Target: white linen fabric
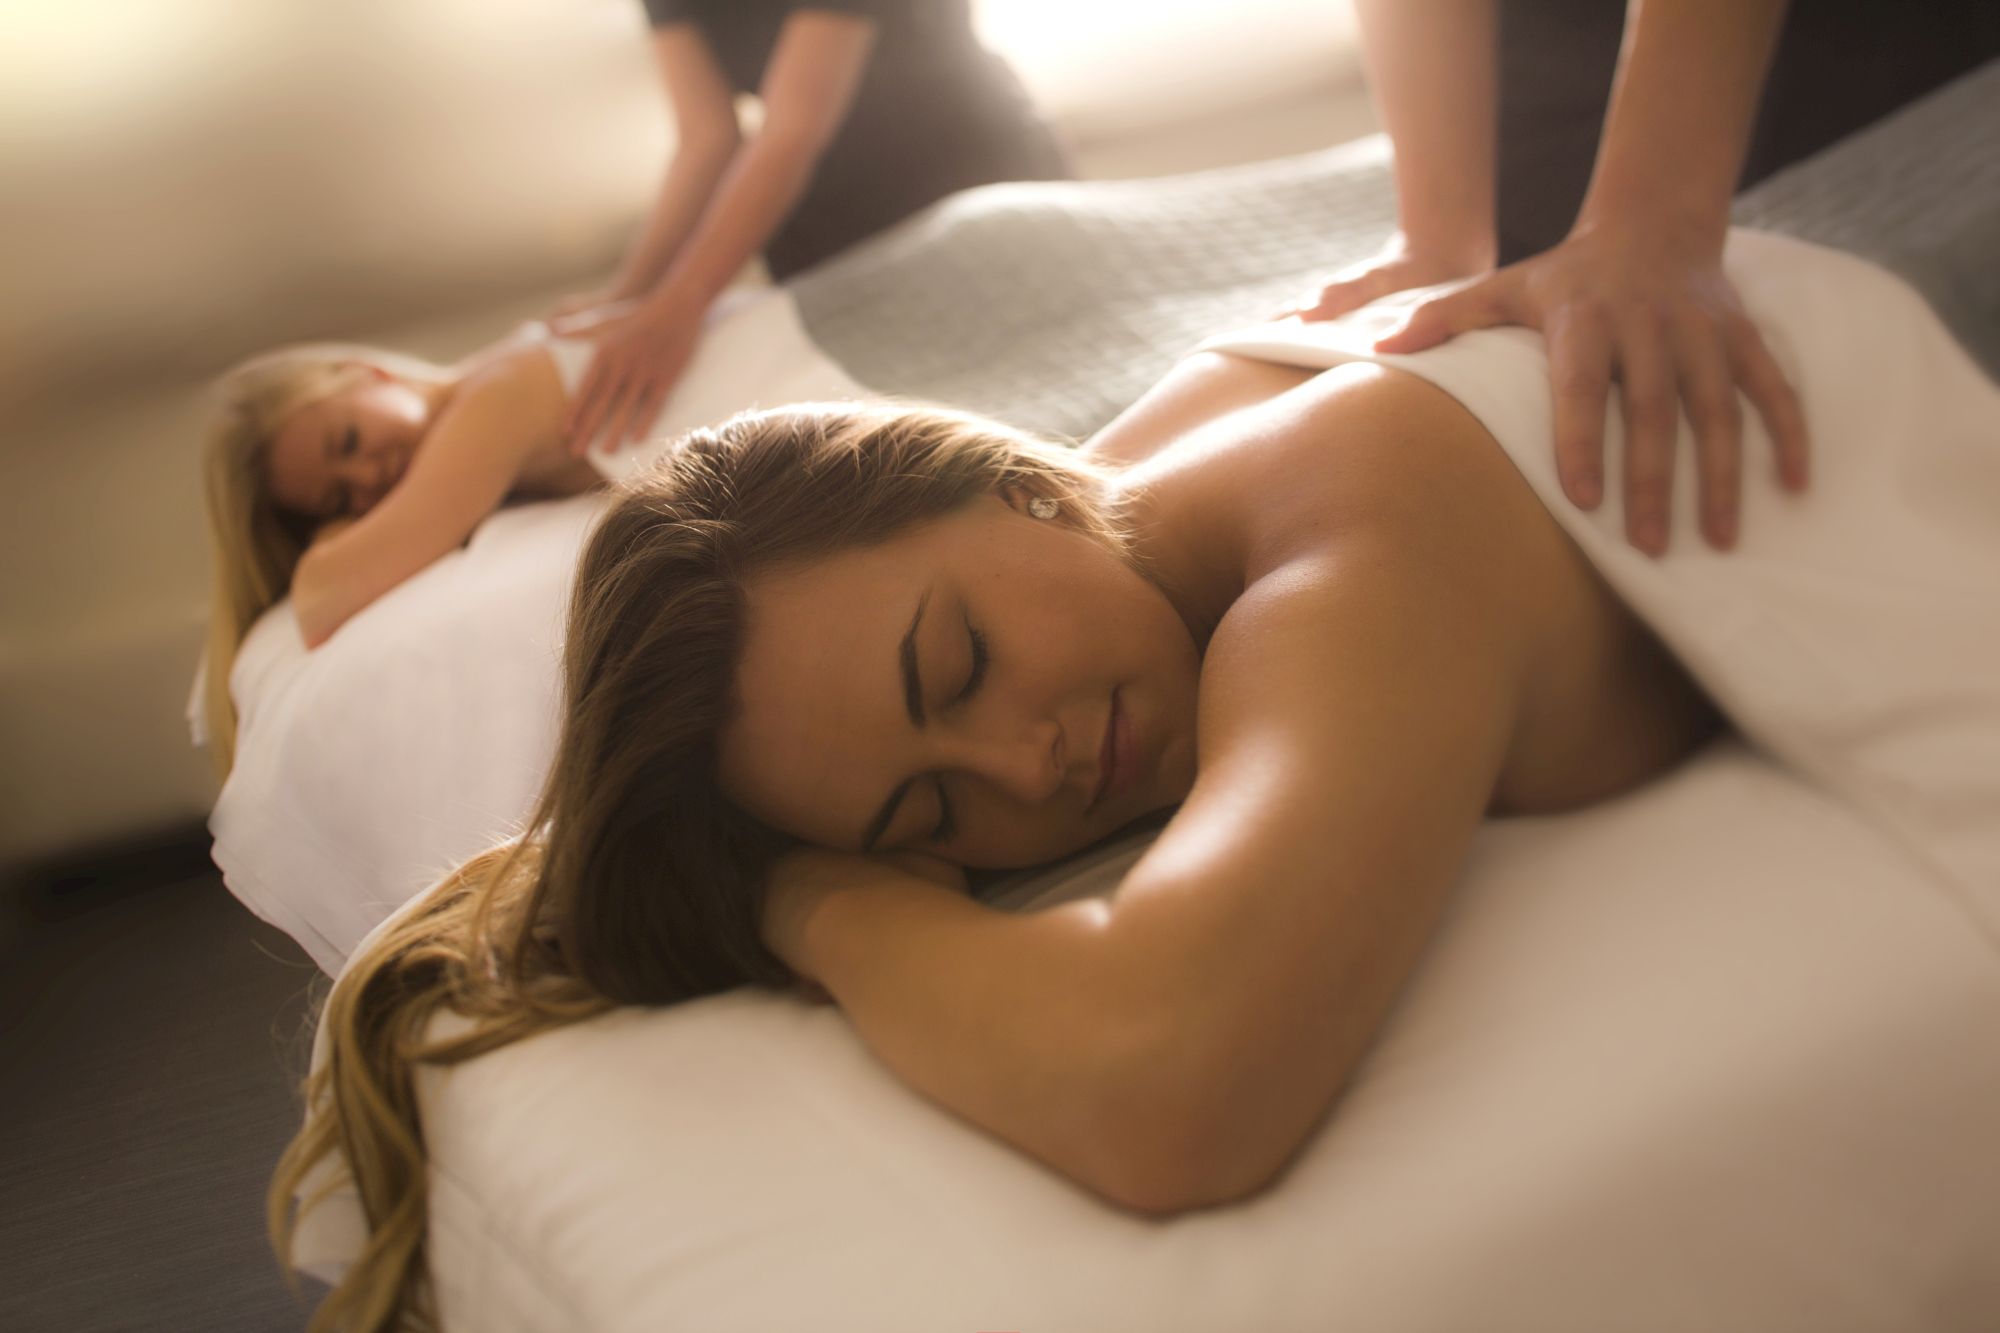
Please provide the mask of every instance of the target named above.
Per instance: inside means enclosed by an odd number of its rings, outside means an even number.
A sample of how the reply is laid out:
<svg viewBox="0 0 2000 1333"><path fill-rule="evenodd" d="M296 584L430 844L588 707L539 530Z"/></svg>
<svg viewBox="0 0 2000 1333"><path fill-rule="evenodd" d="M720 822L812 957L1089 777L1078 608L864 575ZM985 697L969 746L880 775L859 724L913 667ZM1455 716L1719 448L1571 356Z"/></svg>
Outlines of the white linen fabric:
<svg viewBox="0 0 2000 1333"><path fill-rule="evenodd" d="M1275 1188L1244 1204L1155 1223L1120 1213L915 1095L875 1062L838 1012L751 990L657 1011L626 1010L419 1079L431 1168L430 1257L446 1328L491 1333L759 1333L802 1326L842 1333L965 1330L1316 1333L1342 1326L1382 1333L1675 1333L1726 1328L1775 1333L1986 1333L2000 1322L2000 1041L2000 966L1900 846L1841 802L1731 740L1640 792L1574 815L1487 823L1428 958L1338 1109ZM317 1273L335 1275L358 1241L352 1204L308 1214L301 1239ZM1127 843L1035 886L1043 902L1109 889L1142 848Z"/></svg>
<svg viewBox="0 0 2000 1333"><path fill-rule="evenodd" d="M1744 731L1644 790L1571 816L1493 821L1481 829L1442 931L1352 1088L1279 1185L1245 1204L1158 1223L1125 1216L921 1099L875 1062L837 1011L748 990L662 1011L624 1011L419 1078L432 1168L431 1263L447 1327L470 1329L937 1329L1372 1330L1985 1330L2000 1322L2000 954L1991 935L2000 907L2000 697L1993 668L2000 640L2000 398L1899 281L1857 260L1799 243L1734 235L1730 271L1805 399L1818 451L1810 499L1782 497L1751 426L1741 549L1719 557L1700 544L1683 475L1672 556L1649 561L1621 540L1616 412L1603 509L1576 513L1553 481L1546 362L1532 333L1494 330L1409 358L1371 357L1367 344L1394 307L1324 326L1273 325L1213 340L1212 347L1309 366L1372 358L1425 375L1479 415L1595 565L1713 690ZM1140 848L1133 843L1028 884L1018 905L1107 890ZM308 1215L303 1242L323 1275L354 1252L352 1200Z"/></svg>
<svg viewBox="0 0 2000 1333"><path fill-rule="evenodd" d="M1805 406L1812 443L1812 484L1805 496L1788 496L1777 485L1769 437L1755 412L1744 412L1741 541L1736 552L1717 554L1699 537L1693 435L1681 421L1669 559L1651 560L1623 539L1623 422L1615 394L1606 417L1605 503L1586 513L1565 498L1556 472L1548 359L1540 334L1520 327L1477 331L1415 356L1376 355L1371 342L1426 293L1406 293L1334 322L1283 321L1220 335L1204 348L1312 368L1365 359L1416 373L1444 389L1481 420L1588 558L1681 659L1742 730L1786 765L1840 793L1894 830L2000 949L2000 388L1985 378L1920 297L1900 280L1864 260L1794 239L1736 229L1725 247L1725 269Z"/></svg>
<svg viewBox="0 0 2000 1333"><path fill-rule="evenodd" d="M553 750L562 617L581 544L605 500L593 493L564 501L505 508L480 526L470 540L358 614L317 651L307 653L287 598L269 610L245 638L231 673L240 726L234 765L210 817L214 857L232 891L256 914L295 938L327 973L337 972L360 937L443 871L509 833L529 811ZM683 432L751 407L858 396L862 390L807 339L789 293L765 288L730 299L712 315L705 335L645 444L591 457L612 480L638 472ZM587 341L551 338L545 344L567 390L575 391L592 348Z"/></svg>

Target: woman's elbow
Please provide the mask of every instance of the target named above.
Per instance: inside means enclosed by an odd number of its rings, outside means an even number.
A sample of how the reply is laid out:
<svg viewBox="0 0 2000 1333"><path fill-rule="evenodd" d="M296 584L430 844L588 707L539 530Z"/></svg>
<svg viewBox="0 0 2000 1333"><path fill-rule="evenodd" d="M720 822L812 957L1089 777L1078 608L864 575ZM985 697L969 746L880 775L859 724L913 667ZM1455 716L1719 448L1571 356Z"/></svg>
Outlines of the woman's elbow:
<svg viewBox="0 0 2000 1333"><path fill-rule="evenodd" d="M1132 1074L1108 1089L1097 1116L1091 1177L1083 1183L1108 1201L1127 1211L1158 1218L1239 1202L1258 1193L1277 1179L1303 1142L1304 1135L1274 1134L1280 1127L1259 1103L1264 1094L1247 1083L1220 1072L1213 1063L1189 1058L1191 1043L1167 1034L1153 1058L1127 1065Z"/></svg>
<svg viewBox="0 0 2000 1333"><path fill-rule="evenodd" d="M315 650L326 642L340 626L342 620L329 611L318 610L310 602L302 603L295 599L294 606L303 642L308 651Z"/></svg>
<svg viewBox="0 0 2000 1333"><path fill-rule="evenodd" d="M317 551L307 550L294 571L289 591L293 611L306 647L309 651L317 648L330 638L347 617L338 607L336 598L315 557Z"/></svg>
<svg viewBox="0 0 2000 1333"><path fill-rule="evenodd" d="M1285 1145L1282 1151L1265 1151L1247 1137L1227 1129L1216 1118L1168 1114L1157 1111L1142 1118L1106 1152L1091 1188L1107 1201L1127 1211L1160 1221L1195 1211L1242 1202L1259 1193L1278 1178L1297 1145Z"/></svg>

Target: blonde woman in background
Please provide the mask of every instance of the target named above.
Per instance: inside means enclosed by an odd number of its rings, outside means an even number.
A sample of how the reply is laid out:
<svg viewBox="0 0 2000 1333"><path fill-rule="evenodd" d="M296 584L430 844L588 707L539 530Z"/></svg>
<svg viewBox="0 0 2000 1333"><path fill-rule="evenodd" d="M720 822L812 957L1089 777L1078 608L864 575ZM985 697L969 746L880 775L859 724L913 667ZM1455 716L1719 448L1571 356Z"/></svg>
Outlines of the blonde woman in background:
<svg viewBox="0 0 2000 1333"><path fill-rule="evenodd" d="M213 586L203 696L209 747L225 776L232 761L235 726L228 681L237 648L264 611L290 595L307 648L322 645L347 619L466 540L481 521L510 498L550 498L575 494L603 483L601 473L563 448L562 421L568 403L559 344L532 326L449 367L374 348L321 343L280 349L243 362L220 378L204 461Z"/></svg>

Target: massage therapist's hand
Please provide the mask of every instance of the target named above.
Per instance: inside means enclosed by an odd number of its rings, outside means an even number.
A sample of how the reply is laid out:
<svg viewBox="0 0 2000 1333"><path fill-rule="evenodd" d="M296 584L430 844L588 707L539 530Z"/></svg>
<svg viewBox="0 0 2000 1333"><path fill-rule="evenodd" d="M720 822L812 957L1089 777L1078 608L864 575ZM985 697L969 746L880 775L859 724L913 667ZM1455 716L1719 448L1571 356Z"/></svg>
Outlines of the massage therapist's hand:
<svg viewBox="0 0 2000 1333"><path fill-rule="evenodd" d="M1308 321L1334 319L1392 293L1471 277L1491 269L1491 255L1455 255L1416 248L1400 231L1374 256L1337 271L1316 294L1309 294L1293 309L1287 312Z"/></svg>
<svg viewBox="0 0 2000 1333"><path fill-rule="evenodd" d="M1739 387L1760 414L1773 440L1779 479L1794 492L1806 487L1808 445L1800 403L1721 270L1721 228L1676 236L1665 228L1583 220L1559 246L1422 302L1374 345L1379 352L1413 353L1470 330L1511 323L1535 327L1545 334L1554 393L1555 450L1563 488L1577 505L1593 510L1602 499L1603 428L1610 383L1619 382L1625 420L1624 501L1627 540L1655 557L1666 551L1679 412L1683 406L1694 432L1702 533L1713 548L1730 549L1737 537L1741 465Z"/></svg>
<svg viewBox="0 0 2000 1333"><path fill-rule="evenodd" d="M819 908L830 898L842 892L898 879L914 879L960 894L967 892L967 881L961 867L921 853L862 855L805 846L782 857L772 871L763 902L763 936L766 946L797 975L805 992L819 1000L829 999L820 984L809 948L811 920Z"/></svg>
<svg viewBox="0 0 2000 1333"><path fill-rule="evenodd" d="M703 311L664 292L636 305L587 312L553 326L558 333L587 335L596 341L596 352L565 417L564 432L571 452L583 455L596 443L609 452L648 435L667 396L691 357L702 327Z"/></svg>
<svg viewBox="0 0 2000 1333"><path fill-rule="evenodd" d="M545 318L552 328L575 318L610 306L624 304L624 300L608 288L574 293L564 297L551 306Z"/></svg>

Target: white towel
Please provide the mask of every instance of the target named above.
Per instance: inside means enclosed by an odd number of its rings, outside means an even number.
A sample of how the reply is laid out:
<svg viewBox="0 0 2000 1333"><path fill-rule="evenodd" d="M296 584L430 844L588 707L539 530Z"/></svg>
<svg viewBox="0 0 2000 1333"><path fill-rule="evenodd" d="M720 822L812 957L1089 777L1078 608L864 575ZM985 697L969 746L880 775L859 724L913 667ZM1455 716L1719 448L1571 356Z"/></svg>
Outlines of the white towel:
<svg viewBox="0 0 2000 1333"><path fill-rule="evenodd" d="M1424 293L1407 293L1332 322L1283 321L1210 338L1202 347L1290 365L1325 367L1362 359L1410 371L1446 390L1482 421L1580 548L1754 742L1882 822L1913 851L2000 950L2000 397L1917 294L1892 275L1855 257L1784 237L1738 230L1728 240L1724 267L1804 404L1812 445L1810 491L1795 497L1780 490L1764 425L1746 403L1740 543L1734 553L1715 553L1699 536L1691 433L1682 421L1669 555L1654 561L1623 540L1621 416L1615 394L1606 420L1605 503L1582 512L1562 493L1553 455L1552 394L1542 336L1523 327L1477 331L1415 355L1375 355L1371 343Z"/></svg>

